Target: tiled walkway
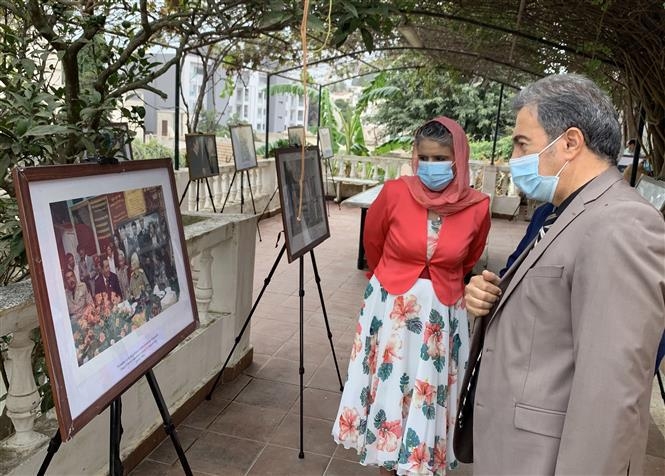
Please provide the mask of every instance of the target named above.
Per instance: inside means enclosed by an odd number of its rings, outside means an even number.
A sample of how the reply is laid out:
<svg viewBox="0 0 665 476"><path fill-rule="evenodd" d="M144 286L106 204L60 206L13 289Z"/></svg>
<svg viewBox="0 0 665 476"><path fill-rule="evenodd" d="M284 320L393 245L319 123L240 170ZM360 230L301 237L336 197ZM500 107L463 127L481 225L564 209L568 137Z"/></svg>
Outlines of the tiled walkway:
<svg viewBox="0 0 665 476"><path fill-rule="evenodd" d="M217 388L211 401L204 401L178 428L178 434L194 473L200 475L377 475L379 470L358 465L356 452L337 447L330 435L340 396L340 387L332 357L310 258L304 259L304 330L305 340L304 363L304 443L305 459L298 459L299 437L299 297L299 261L288 264L285 253L257 308L251 324L251 342L254 348L254 362L238 379ZM315 249L316 261L340 370L344 381L357 316L366 280L364 273L356 269L359 221L360 211L329 204L331 237ZM254 287L254 297L258 295L283 243L283 237L275 249L276 236L282 227L280 215L260 222L262 242L257 242ZM489 269L499 269L527 227L524 221L493 220L489 243ZM168 438L133 471L132 475L175 475L183 472ZM665 475L665 407L653 404L652 412L661 429L652 421L648 453L648 474ZM450 473L461 476L471 474L470 464Z"/></svg>

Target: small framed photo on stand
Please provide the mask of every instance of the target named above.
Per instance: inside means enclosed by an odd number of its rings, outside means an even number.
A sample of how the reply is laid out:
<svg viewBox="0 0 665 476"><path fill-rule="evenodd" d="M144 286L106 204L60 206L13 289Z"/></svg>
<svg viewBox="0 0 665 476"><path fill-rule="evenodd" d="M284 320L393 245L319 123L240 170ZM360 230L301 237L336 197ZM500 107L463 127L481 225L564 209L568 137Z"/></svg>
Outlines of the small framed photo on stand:
<svg viewBox="0 0 665 476"><path fill-rule="evenodd" d="M255 148L253 129L251 125L239 125L230 127L230 132L235 166L237 171L242 171L257 167L257 160Z"/></svg>
<svg viewBox="0 0 665 476"><path fill-rule="evenodd" d="M318 132L319 140L319 146L322 159L328 159L333 157L334 155L333 149L330 129L326 127L321 127Z"/></svg>
<svg viewBox="0 0 665 476"><path fill-rule="evenodd" d="M114 132L114 141L113 150L117 151L114 157L119 161L133 160L132 137L130 134L129 128L127 123L111 123L111 126Z"/></svg>
<svg viewBox="0 0 665 476"><path fill-rule="evenodd" d="M68 440L137 380L152 368L197 327L197 314L182 224L176 197L173 171L170 159L156 159L108 165L87 164L15 168L14 174L24 239L28 254L31 278L62 441Z"/></svg>
<svg viewBox="0 0 665 476"><path fill-rule="evenodd" d="M216 136L213 134L185 134L187 162L189 173L190 181L196 180L219 175L219 168L216 143Z"/></svg>
<svg viewBox="0 0 665 476"><path fill-rule="evenodd" d="M302 147L276 149L276 167L279 192L288 258L289 263L311 250L330 236L328 218L326 212L320 161L317 147L307 147L304 152L304 181L301 188L300 183L302 161ZM299 215L299 209L302 202L302 209Z"/></svg>
<svg viewBox="0 0 665 476"><path fill-rule="evenodd" d="M288 141L290 146L301 146L306 143L305 136L305 130L303 126L293 126L287 128L288 134Z"/></svg>

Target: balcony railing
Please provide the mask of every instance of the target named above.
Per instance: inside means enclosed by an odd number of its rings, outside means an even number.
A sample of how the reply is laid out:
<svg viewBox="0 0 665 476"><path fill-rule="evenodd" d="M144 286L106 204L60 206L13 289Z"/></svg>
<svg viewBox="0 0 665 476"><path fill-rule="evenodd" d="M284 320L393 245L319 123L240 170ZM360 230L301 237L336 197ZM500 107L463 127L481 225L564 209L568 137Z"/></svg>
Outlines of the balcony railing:
<svg viewBox="0 0 665 476"><path fill-rule="evenodd" d="M239 172L235 172L234 163L226 163L220 164L220 174L205 180L190 183L188 188L189 176L188 169L184 168L175 172L175 176L178 199L181 199L187 187L187 192L180 207L182 212L202 210L213 211L213 202L218 213L224 205L224 212L239 213L242 205L242 213L253 213L252 202L252 196L256 212L260 214L265 208L272 197L268 211L279 208L279 198L273 194L277 186L274 159L259 159L257 162L258 166L245 172ZM225 206L224 202L228 193L228 199ZM197 192L198 194L198 209L197 206ZM210 191L206 188L210 185ZM210 197L212 194L212 203Z"/></svg>
<svg viewBox="0 0 665 476"><path fill-rule="evenodd" d="M338 155L324 162L324 175L327 179L327 183L335 183L335 196L338 201L348 197L367 187L382 183L386 180L396 178L410 170L410 159L393 157ZM509 166L504 164L492 166L484 162L470 160L470 183L475 188L484 192L491 196L492 212L501 215L513 215L517 212L520 202L520 198L511 176Z"/></svg>
<svg viewBox="0 0 665 476"><path fill-rule="evenodd" d="M194 291L201 325L153 369L166 403L172 413L195 395L218 372L229 353L251 307L252 297L256 223L255 216L200 213L183 215L186 244L192 268ZM30 337L31 331L39 326L30 281L0 287L0 337L11 335L6 354L5 367L10 381L4 403L15 432L0 443L0 474L36 474L46 452L45 443L58 427L51 412L40 416L40 397L33 374L31 355L34 344ZM104 471L108 463L107 444L102 444L109 434L106 410L104 415L96 418L60 448L49 468L51 474L94 474ZM145 379L140 379L123 396L123 434L121 456L126 456L163 424ZM250 358L249 333L245 332L229 364L229 368L238 367Z"/></svg>

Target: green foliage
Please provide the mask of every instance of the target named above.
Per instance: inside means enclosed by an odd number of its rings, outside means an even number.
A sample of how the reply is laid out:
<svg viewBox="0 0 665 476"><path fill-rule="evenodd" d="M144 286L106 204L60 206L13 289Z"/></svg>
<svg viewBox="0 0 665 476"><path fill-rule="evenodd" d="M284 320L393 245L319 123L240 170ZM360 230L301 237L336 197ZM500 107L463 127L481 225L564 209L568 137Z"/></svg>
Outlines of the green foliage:
<svg viewBox="0 0 665 476"><path fill-rule="evenodd" d="M141 160L159 158L172 158L174 154L172 149L164 145L154 138L152 138L145 143L137 141L132 142L132 149L135 160Z"/></svg>
<svg viewBox="0 0 665 476"><path fill-rule="evenodd" d="M486 141L470 141L470 160L476 160L491 161L493 142L491 139ZM497 140L495 155L495 161L506 161L510 159L512 152L512 136L505 136Z"/></svg>
<svg viewBox="0 0 665 476"><path fill-rule="evenodd" d="M426 121L438 115L445 115L454 119L460 123L471 140L488 140L493 137L499 96L499 86L485 81L458 79L442 69L422 69L386 72L385 85L373 93L376 102L377 112L371 119L385 128L388 141L401 139L405 136L409 136ZM499 131L505 130L512 121L510 107L511 92L504 91L503 103Z"/></svg>
<svg viewBox="0 0 665 476"><path fill-rule="evenodd" d="M275 152L277 149L290 146L288 139L278 139L277 141L270 143L268 147L268 153L266 157L275 157ZM257 156L265 156L265 146L260 146L256 151Z"/></svg>

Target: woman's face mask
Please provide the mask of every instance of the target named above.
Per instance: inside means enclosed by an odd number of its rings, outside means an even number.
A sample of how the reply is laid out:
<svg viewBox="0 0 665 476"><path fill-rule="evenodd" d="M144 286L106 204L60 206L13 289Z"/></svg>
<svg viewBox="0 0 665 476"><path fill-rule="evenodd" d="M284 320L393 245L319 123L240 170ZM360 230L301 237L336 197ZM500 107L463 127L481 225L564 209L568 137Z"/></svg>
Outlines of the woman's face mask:
<svg viewBox="0 0 665 476"><path fill-rule="evenodd" d="M555 176L543 176L538 173L539 156L563 136L564 132L545 147L538 153L530 154L520 157L510 159L509 164L513 181L516 186L529 198L545 202L552 202L559 180L559 176L568 163L567 160Z"/></svg>
<svg viewBox="0 0 665 476"><path fill-rule="evenodd" d="M417 171L417 175L423 184L429 189L433 191L441 191L445 189L454 178L454 174L452 169L453 161L441 161L435 162L423 161L419 161Z"/></svg>

